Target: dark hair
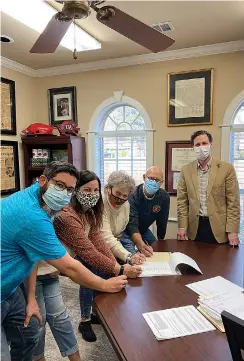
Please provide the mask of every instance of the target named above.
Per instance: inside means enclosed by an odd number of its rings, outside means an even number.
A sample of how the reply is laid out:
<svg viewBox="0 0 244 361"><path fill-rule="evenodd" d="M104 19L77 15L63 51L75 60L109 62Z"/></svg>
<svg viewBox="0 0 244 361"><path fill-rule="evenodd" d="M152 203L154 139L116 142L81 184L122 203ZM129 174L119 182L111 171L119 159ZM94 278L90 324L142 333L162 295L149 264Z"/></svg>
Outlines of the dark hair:
<svg viewBox="0 0 244 361"><path fill-rule="evenodd" d="M45 175L48 180L52 179L54 177L59 173L64 172L64 173L68 173L73 176L78 180L79 176L79 173L77 169L71 164L67 162L63 161L52 161L46 166L44 170L43 175Z"/></svg>
<svg viewBox="0 0 244 361"><path fill-rule="evenodd" d="M213 137L212 136L208 131L204 130L199 130L195 132L191 135L191 144L194 145L194 142L195 138L201 135L207 135L208 138L210 143L212 144L213 140Z"/></svg>
<svg viewBox="0 0 244 361"><path fill-rule="evenodd" d="M99 185L99 191L100 197L97 203L92 209L94 213L96 221L96 226L100 229L102 226L103 215L104 207L101 191L101 182L97 175L93 172L88 170L84 170L79 173L78 183L77 181L76 188L77 190L82 186L93 180L97 180ZM83 208L76 198L75 194L72 199L72 205L76 212L81 214L85 213Z"/></svg>

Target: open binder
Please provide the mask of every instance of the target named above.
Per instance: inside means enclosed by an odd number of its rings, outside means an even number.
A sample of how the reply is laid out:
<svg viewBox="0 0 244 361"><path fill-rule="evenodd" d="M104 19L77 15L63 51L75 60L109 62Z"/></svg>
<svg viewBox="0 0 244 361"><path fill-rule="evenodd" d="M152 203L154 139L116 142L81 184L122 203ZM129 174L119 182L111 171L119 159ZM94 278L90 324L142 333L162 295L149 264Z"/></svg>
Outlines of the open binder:
<svg viewBox="0 0 244 361"><path fill-rule="evenodd" d="M193 259L186 255L182 253L178 252L173 253L163 252L155 252L153 256L147 259L147 260L142 266L142 272L140 276L141 277L163 276L166 275L180 275L184 273L194 272L202 274L202 272L197 264Z"/></svg>

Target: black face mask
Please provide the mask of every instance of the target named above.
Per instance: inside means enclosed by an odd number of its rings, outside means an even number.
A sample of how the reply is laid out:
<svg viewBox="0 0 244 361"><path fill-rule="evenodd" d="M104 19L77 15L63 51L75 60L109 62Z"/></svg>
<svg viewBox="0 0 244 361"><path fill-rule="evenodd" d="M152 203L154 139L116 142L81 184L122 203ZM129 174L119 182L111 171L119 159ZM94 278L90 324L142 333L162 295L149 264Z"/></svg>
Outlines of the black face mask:
<svg viewBox="0 0 244 361"><path fill-rule="evenodd" d="M123 205L128 199L123 199L116 196L112 193L112 189L111 187L111 191L110 195L113 200L114 200L115 204L119 206L119 205Z"/></svg>

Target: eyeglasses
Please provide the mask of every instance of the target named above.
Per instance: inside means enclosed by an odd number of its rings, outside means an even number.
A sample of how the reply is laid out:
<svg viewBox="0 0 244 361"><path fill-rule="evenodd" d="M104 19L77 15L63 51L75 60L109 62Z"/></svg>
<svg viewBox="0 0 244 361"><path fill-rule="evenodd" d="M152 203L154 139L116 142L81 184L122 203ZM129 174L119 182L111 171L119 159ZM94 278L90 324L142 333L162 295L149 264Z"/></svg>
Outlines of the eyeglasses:
<svg viewBox="0 0 244 361"><path fill-rule="evenodd" d="M147 178L147 179L155 181L157 183L158 183L162 184L164 181L154 177L150 177L146 176Z"/></svg>
<svg viewBox="0 0 244 361"><path fill-rule="evenodd" d="M54 178L50 179L54 182L54 188L58 191L62 191L66 189L68 197L69 196L73 196L75 193L75 189L72 187L68 187L62 182L58 180L55 180Z"/></svg>

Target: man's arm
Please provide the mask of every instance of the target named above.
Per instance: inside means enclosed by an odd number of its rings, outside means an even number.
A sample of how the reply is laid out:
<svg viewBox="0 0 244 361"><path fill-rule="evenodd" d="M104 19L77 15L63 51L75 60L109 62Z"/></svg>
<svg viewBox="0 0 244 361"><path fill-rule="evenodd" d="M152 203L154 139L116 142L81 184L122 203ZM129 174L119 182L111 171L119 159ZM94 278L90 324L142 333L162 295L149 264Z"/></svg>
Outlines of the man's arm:
<svg viewBox="0 0 244 361"><path fill-rule="evenodd" d="M38 305L36 301L36 279L37 277L38 263L34 268L32 272L26 280L25 284L26 286L27 299L26 316L24 324L25 327L27 327L32 316L34 316L39 320L40 324L42 323L42 319L40 314Z"/></svg>
<svg viewBox="0 0 244 361"><path fill-rule="evenodd" d="M240 219L240 198L238 181L236 175L234 168L231 164L230 169L226 178L225 188L226 190L226 205L227 213L226 232L229 233L238 233L239 231Z"/></svg>
<svg viewBox="0 0 244 361"><path fill-rule="evenodd" d="M166 232L167 228L168 219L169 215L170 203L170 197L167 193L165 196L165 199L161 207L161 209L158 216L156 221L157 229L157 235L158 239L164 240Z"/></svg>
<svg viewBox="0 0 244 361"><path fill-rule="evenodd" d="M188 225L189 204L187 189L184 174L182 170L178 184L177 191L177 207L178 225L178 229L183 229L181 228L187 229Z"/></svg>
<svg viewBox="0 0 244 361"><path fill-rule="evenodd" d="M127 227L127 231L129 235L137 246L142 245L143 241L139 231L139 225L138 214L136 206L135 194L131 196L130 196L129 200L130 206L130 210L129 221Z"/></svg>
<svg viewBox="0 0 244 361"><path fill-rule="evenodd" d="M54 260L47 260L47 262L57 269L62 273L66 275L76 283L85 287L103 292L112 292L110 293L118 292L127 285L127 276L121 276L115 277L105 280L97 276L91 272L78 261L73 259L67 252L64 257Z"/></svg>
<svg viewBox="0 0 244 361"><path fill-rule="evenodd" d="M130 208L130 212L129 221L127 227L127 231L132 240L140 251L143 248L144 244L143 240L139 231L139 225L138 214L136 204L136 198L135 200L136 194L134 194L129 198Z"/></svg>
<svg viewBox="0 0 244 361"><path fill-rule="evenodd" d="M178 226L177 239L180 240L188 240L187 233L188 222L189 212L189 205L187 189L184 174L182 170L181 173L177 189L177 208Z"/></svg>

